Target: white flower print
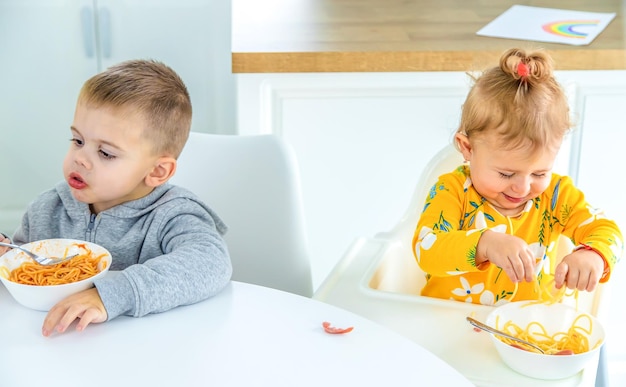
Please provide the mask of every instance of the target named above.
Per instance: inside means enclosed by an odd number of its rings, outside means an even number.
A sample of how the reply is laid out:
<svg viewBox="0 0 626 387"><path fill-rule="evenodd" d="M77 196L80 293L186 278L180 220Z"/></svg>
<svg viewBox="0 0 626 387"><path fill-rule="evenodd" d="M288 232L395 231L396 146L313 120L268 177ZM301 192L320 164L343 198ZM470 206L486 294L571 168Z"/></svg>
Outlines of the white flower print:
<svg viewBox="0 0 626 387"><path fill-rule="evenodd" d="M478 211L475 216L475 222L474 224L475 228L479 229L483 229L487 228L486 220L483 211Z"/></svg>
<svg viewBox="0 0 626 387"><path fill-rule="evenodd" d="M466 192L468 188L472 185L471 179L468 177L467 177L463 185L463 191Z"/></svg>
<svg viewBox="0 0 626 387"><path fill-rule="evenodd" d="M506 233L507 227L505 224L499 224L501 225L497 225L489 229L492 231L503 233Z"/></svg>
<svg viewBox="0 0 626 387"><path fill-rule="evenodd" d="M496 306L504 304L509 302L509 301L505 299L501 299L496 302L495 301L495 296L492 291L486 290L481 294L480 299L480 304L485 305L492 306Z"/></svg>
<svg viewBox="0 0 626 387"><path fill-rule="evenodd" d="M469 283L466 278L461 276L460 280L462 288L456 288L452 290L453 294L460 297L467 295L465 302L470 303L472 302L471 294L480 294L484 289L484 283L479 283L472 286L471 287Z"/></svg>
<svg viewBox="0 0 626 387"><path fill-rule="evenodd" d="M426 227L421 227L418 238L421 241L415 244L415 254L417 262L419 263L421 259L421 249L427 250L430 249L435 242L437 238L436 234L432 232L432 228Z"/></svg>
<svg viewBox="0 0 626 387"><path fill-rule="evenodd" d="M479 230L486 229L487 225L486 218L483 211L478 211L475 216L475 220L474 227ZM505 233L507 229L507 225L505 224L500 224L490 228L491 231Z"/></svg>
<svg viewBox="0 0 626 387"><path fill-rule="evenodd" d="M603 211L603 210L589 206L587 206L588 211L590 212L591 216L580 224L579 223L578 227L582 227L592 222L597 219L606 219L606 217Z"/></svg>
<svg viewBox="0 0 626 387"><path fill-rule="evenodd" d="M418 237L421 241L424 237L426 237L427 234L432 233L433 229L429 227L423 226L420 230ZM428 249L427 247L426 249Z"/></svg>

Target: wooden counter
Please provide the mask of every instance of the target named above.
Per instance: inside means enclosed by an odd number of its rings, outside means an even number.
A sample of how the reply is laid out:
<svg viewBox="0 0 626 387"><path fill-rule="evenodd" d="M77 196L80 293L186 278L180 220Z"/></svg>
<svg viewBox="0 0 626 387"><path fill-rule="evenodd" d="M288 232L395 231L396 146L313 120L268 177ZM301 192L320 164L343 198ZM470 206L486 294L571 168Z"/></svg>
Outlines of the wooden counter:
<svg viewBox="0 0 626 387"><path fill-rule="evenodd" d="M621 0L572 0L566 3L554 1L464 0L233 0L232 43L232 68L234 73L347 72L465 71L482 69L497 62L503 50L513 47L531 48L542 47L549 51L554 58L557 70L599 70L626 69L626 53L624 13L626 6ZM588 46L574 46L476 36L476 32L514 4L595 12L615 12L616 16L604 31Z"/></svg>

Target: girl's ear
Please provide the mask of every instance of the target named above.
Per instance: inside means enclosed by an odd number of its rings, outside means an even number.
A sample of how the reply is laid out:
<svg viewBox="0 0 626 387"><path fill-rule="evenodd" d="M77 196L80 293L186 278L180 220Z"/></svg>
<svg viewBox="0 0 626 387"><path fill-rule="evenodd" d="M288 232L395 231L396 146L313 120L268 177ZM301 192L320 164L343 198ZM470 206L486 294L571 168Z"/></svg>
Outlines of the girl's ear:
<svg viewBox="0 0 626 387"><path fill-rule="evenodd" d="M471 160L472 151L472 147L470 142L469 139L466 134L460 133L456 133L455 136L455 140L457 144L458 148L461 152L463 156L463 157L466 162Z"/></svg>
<svg viewBox="0 0 626 387"><path fill-rule="evenodd" d="M151 187L156 187L161 185L167 182L174 174L176 170L177 164L176 158L168 157L160 157L157 161L151 172L145 177L145 184Z"/></svg>

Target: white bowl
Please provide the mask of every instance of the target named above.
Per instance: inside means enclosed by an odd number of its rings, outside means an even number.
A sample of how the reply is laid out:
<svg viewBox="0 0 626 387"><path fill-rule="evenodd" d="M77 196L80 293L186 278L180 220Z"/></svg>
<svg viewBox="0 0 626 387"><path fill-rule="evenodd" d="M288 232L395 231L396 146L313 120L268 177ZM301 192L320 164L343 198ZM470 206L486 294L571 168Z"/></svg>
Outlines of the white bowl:
<svg viewBox="0 0 626 387"><path fill-rule="evenodd" d="M99 264L100 272L93 276L84 280L68 284L40 286L20 284L9 280L0 274L0 280L16 301L26 307L42 311L47 311L60 301L70 295L92 287L94 280L103 276L108 272L112 259L111 254L103 247L93 243L70 239L49 239L29 243L21 246L39 255L63 257L67 248L79 244L83 244L96 255L105 254ZM9 272L16 268L26 261L33 261L27 255L18 249L12 249L0 257L0 267L6 267Z"/></svg>
<svg viewBox="0 0 626 387"><path fill-rule="evenodd" d="M581 371L593 360L598 359L600 349L605 340L605 331L599 320L570 306L562 304L538 304L527 301L520 301L506 304L496 308L487 316L486 323L491 326L501 330L506 321L511 321L523 328L533 321L540 322L545 328L547 332L551 335L557 332L567 332L576 318L580 315L590 316L592 323L591 335L588 337L590 350L583 353L571 355L546 355L528 351L514 347L503 342L492 335L492 340L504 363L517 372L533 378L551 380L560 379L570 377ZM495 323L499 315L498 324ZM601 343L594 348L597 342Z"/></svg>

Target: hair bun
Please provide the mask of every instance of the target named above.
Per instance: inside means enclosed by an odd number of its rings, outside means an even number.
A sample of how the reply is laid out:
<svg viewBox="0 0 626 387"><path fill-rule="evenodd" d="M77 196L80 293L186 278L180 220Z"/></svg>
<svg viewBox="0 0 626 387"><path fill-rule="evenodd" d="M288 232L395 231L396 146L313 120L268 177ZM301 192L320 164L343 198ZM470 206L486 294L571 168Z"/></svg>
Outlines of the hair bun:
<svg viewBox="0 0 626 387"><path fill-rule="evenodd" d="M531 84L549 79L553 74L553 65L551 59L542 51L535 51L527 53L521 49L510 49L503 54L500 60L500 67L502 71L517 80L521 80Z"/></svg>

